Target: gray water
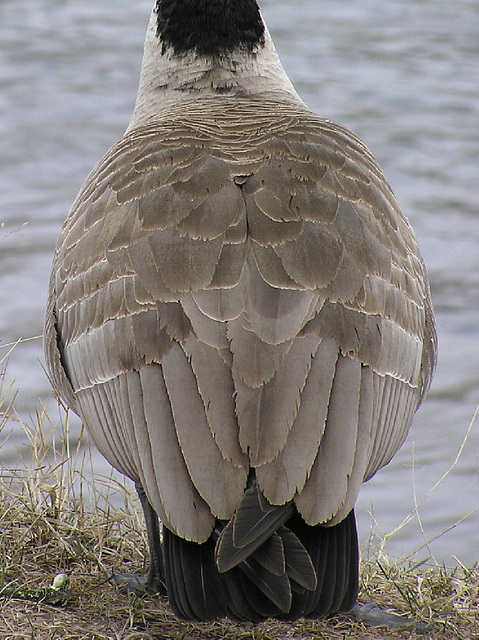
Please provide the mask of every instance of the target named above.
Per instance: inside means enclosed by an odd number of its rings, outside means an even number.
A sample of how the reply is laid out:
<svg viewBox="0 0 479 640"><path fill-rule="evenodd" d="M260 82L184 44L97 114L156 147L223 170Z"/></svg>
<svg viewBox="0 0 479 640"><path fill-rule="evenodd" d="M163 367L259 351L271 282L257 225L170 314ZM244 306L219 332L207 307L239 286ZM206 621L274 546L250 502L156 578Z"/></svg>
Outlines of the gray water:
<svg viewBox="0 0 479 640"><path fill-rule="evenodd" d="M453 463L479 400L479 1L468 0L263 0L262 7L284 65L302 97L317 113L347 125L365 141L379 160L416 232L430 273L440 341L440 359L432 390L416 418L410 437L393 461L363 488L358 506L362 539L367 540L372 526L379 535L393 531L410 512L416 499L421 502L417 516L390 539L387 549L392 556L409 555L422 546L415 558L435 557L437 561L453 564L456 558L469 566L479 559L479 421L473 425L456 466L430 495L426 495ZM9 342L40 335L50 266L56 236L80 185L95 162L124 131L135 101L143 40L152 0L0 0L0 225L0 361L9 352ZM16 408L26 421L51 395L44 371L41 340L35 339L19 345L9 354L5 385L14 380L18 393ZM16 421L9 421L0 437L3 468L16 467L27 454L26 436ZM98 454L93 456L96 472L107 473L108 467Z"/></svg>

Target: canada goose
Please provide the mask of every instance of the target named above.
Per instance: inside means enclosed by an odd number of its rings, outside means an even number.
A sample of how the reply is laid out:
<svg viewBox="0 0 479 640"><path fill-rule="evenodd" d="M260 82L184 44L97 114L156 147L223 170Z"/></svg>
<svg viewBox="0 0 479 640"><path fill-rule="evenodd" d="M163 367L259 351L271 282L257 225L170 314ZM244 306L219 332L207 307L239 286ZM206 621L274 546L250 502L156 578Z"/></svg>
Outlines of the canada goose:
<svg viewBox="0 0 479 640"><path fill-rule="evenodd" d="M54 258L45 325L46 356L54 388L83 421L105 459L136 483L146 518L151 557L147 589L160 590L165 580L171 607L181 619L208 620L221 617L257 621L273 616L291 620L301 616L320 617L353 608L358 589L358 551L354 506L361 484L389 462L404 440L414 414L428 388L435 365L436 337L427 276L416 239L375 159L360 140L343 127L315 115L301 101L281 65L255 0L157 0L148 26L138 97L128 131L95 167L84 184L61 231ZM158 516L163 526L161 549Z"/></svg>

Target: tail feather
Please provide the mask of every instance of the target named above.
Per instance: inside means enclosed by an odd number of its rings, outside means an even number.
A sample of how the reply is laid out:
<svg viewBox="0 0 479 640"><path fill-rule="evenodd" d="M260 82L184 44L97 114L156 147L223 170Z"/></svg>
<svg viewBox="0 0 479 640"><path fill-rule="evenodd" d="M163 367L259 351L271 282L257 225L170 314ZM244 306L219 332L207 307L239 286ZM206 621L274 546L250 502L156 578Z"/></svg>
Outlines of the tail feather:
<svg viewBox="0 0 479 640"><path fill-rule="evenodd" d="M237 565L248 557L275 533L277 529L293 515L295 508L292 502L279 506L270 505L262 495L256 484L255 482L245 493L244 499L231 519L223 529L219 537L216 548L216 562L220 572L224 572Z"/></svg>
<svg viewBox="0 0 479 640"><path fill-rule="evenodd" d="M295 596L289 613L285 618L294 619L301 617L322 618L335 613L351 610L356 601L358 586L358 545L354 511L351 511L343 521L332 527L326 527L319 525L310 528L298 515L286 524L298 536L308 553L316 572L317 584L315 590L309 590Z"/></svg>
<svg viewBox="0 0 479 640"><path fill-rule="evenodd" d="M359 559L358 538L355 515L352 511L346 519L347 525L349 529L347 537L348 553L349 560L347 564L348 578L345 587L343 600L341 604L340 611L345 612L351 611L356 603L358 593L359 575Z"/></svg>
<svg viewBox="0 0 479 640"><path fill-rule="evenodd" d="M333 592L333 596L329 604L329 610L334 611L339 611L343 602L347 580L349 572L347 566L349 561L347 539L347 527L342 527L336 539L334 558L334 562L335 584Z"/></svg>
<svg viewBox="0 0 479 640"><path fill-rule="evenodd" d="M282 538L285 557L286 571L290 579L299 587L312 591L316 589L317 585L317 576L309 554L295 534L285 526L281 526L278 530L278 535Z"/></svg>
<svg viewBox="0 0 479 640"><path fill-rule="evenodd" d="M273 573L268 570L257 561L253 555L239 565L239 569L249 578L251 582L263 595L271 603L278 609L268 615L274 615L281 612L287 612L291 609L292 595L291 588L289 579L285 571L280 575Z"/></svg>
<svg viewBox="0 0 479 640"><path fill-rule="evenodd" d="M176 541L174 535L165 528L163 532L163 545L164 553L166 586L170 604L174 612L179 618L186 619L194 619L194 612L190 606L184 582L181 557L181 551L178 551Z"/></svg>
<svg viewBox="0 0 479 640"><path fill-rule="evenodd" d="M274 533L255 553L254 551L254 559L266 570L277 576L283 576L286 572L286 565L284 547L282 539L278 534Z"/></svg>
<svg viewBox="0 0 479 640"><path fill-rule="evenodd" d="M255 611L255 615L258 616L260 621L273 617L276 617L282 613L282 609L268 596L268 589L265 589L265 584L258 581L254 573L254 565L250 575L245 571L239 569L239 583L247 601L249 606ZM281 604L280 594L274 599ZM287 599L289 594L285 594ZM283 600L285 596L283 592Z"/></svg>
<svg viewBox="0 0 479 640"><path fill-rule="evenodd" d="M330 613L334 613L333 604L333 600L336 593L337 583L337 574L336 570L337 554L337 536L328 535L327 529L323 529L321 532L325 539L324 547L327 549L325 559L320 558L320 562L324 563L323 579L321 584L321 588L314 592L314 607L312 612L304 612L308 615L315 615L315 617L324 617Z"/></svg>
<svg viewBox="0 0 479 640"><path fill-rule="evenodd" d="M226 616L226 600L223 584L214 562L214 551L215 543L211 538L203 544L199 544L182 539L165 528L164 533L165 565L169 567L166 573L167 588L171 606L178 617L188 620L212 620Z"/></svg>
<svg viewBox="0 0 479 640"><path fill-rule="evenodd" d="M258 622L270 617L292 620L301 617L324 617L340 611L349 611L356 601L358 580L358 548L354 511L350 512L342 522L330 527L306 525L291 503L277 507L268 504L254 483L245 496L246 506L240 507L229 523L218 521L215 531L207 542L200 544L183 540L165 528L164 535L166 581L171 607L180 618L205 621L228 616L234 620ZM245 524L246 520L252 524L249 529Z"/></svg>
<svg viewBox="0 0 479 640"><path fill-rule="evenodd" d="M256 608L250 604L249 599L254 599L255 585L236 567L222 575L228 594L228 603L225 615L234 621L243 622L249 621L254 623L258 623L271 616L270 614L257 612L258 607L255 603ZM257 598L261 599L261 592ZM245 595L248 594L249 598Z"/></svg>

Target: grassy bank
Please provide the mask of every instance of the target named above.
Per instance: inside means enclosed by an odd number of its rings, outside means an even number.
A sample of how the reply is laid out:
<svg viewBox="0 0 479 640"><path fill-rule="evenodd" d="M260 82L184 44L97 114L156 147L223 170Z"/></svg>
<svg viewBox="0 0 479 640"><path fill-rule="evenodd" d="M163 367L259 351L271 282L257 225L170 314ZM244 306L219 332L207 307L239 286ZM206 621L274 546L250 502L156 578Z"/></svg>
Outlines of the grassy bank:
<svg viewBox="0 0 479 640"><path fill-rule="evenodd" d="M38 412L30 427L19 422L15 428L23 428L29 437L31 462L20 469L2 468L0 482L0 587L7 585L0 598L0 640L20 639L41 640L107 640L215 639L270 640L314 638L329 640L351 638L366 639L414 637L416 633L410 629L403 631L368 627L358 620L343 616L327 621L303 621L293 624L269 622L254 626L223 622L212 624L189 624L176 620L168 609L166 600L156 597L132 599L120 592L109 580L113 572L140 572L145 568L147 551L141 513L129 486L111 478L94 478L89 468L88 457L79 441L70 439L67 415L56 424L51 424L44 410ZM447 569L436 566L395 565L383 559L362 564L361 573L361 602L373 600L382 607L389 608L432 626L422 637L479 639L479 570L462 568ZM34 601L22 598L41 596L58 572L69 574L70 590L53 605L50 600ZM0 394L0 426L8 420L16 420L12 392L4 389Z"/></svg>

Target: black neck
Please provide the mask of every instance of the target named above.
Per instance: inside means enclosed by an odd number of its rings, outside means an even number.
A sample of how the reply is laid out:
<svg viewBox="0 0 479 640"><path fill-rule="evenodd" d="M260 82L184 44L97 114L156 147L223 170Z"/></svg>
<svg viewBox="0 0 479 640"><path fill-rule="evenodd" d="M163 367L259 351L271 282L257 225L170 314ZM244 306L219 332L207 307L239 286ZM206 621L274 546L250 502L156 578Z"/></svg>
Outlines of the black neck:
<svg viewBox="0 0 479 640"><path fill-rule="evenodd" d="M264 26L255 0L157 0L155 10L157 14L157 34L163 44L164 51L171 46L177 56L191 51L204 56L216 56L229 53L235 50L254 51L264 43Z"/></svg>

